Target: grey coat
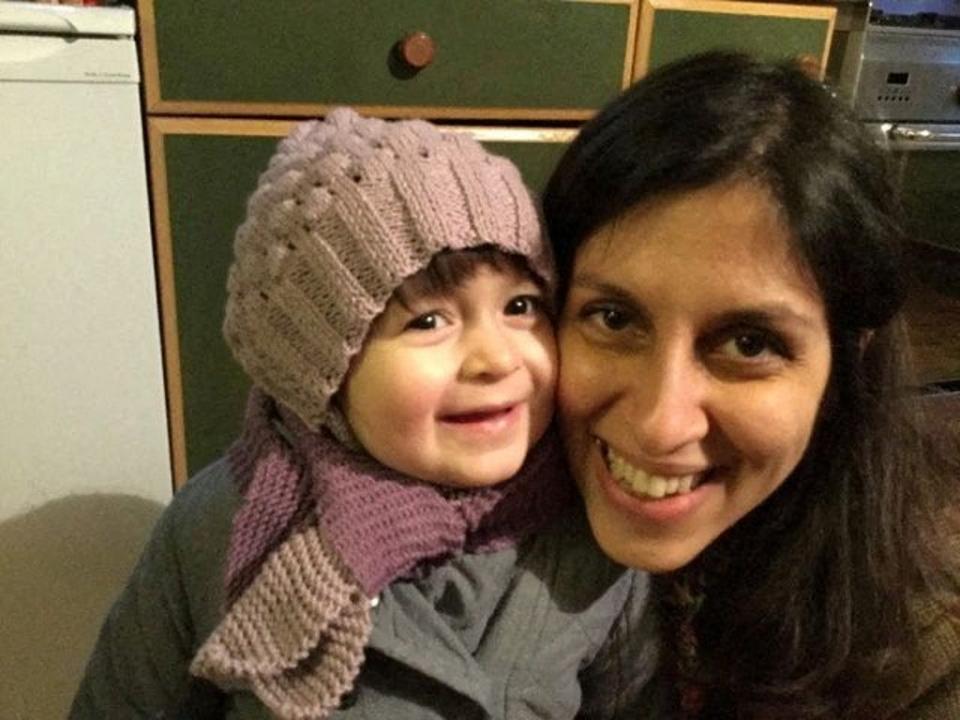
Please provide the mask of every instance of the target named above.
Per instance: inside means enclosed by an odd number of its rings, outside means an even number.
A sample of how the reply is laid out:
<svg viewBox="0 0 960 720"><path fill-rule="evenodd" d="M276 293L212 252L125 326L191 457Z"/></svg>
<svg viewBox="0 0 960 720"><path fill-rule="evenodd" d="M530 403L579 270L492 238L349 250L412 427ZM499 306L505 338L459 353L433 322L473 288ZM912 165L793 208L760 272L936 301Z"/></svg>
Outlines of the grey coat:
<svg viewBox="0 0 960 720"><path fill-rule="evenodd" d="M649 582L645 574L627 570L607 559L595 544L580 507L517 549L458 557L417 579L394 582L384 591L374 612L375 624L356 688L332 717L345 720L364 718L416 719L627 718L659 718L660 693L651 681L657 658L656 624L648 603ZM162 516L130 580L105 621L69 716L73 720L198 717L181 709L188 689L188 662L221 618L223 566L232 516L240 502L225 461L208 467L182 489ZM255 695L236 690L228 694L216 716L236 720L270 717Z"/></svg>

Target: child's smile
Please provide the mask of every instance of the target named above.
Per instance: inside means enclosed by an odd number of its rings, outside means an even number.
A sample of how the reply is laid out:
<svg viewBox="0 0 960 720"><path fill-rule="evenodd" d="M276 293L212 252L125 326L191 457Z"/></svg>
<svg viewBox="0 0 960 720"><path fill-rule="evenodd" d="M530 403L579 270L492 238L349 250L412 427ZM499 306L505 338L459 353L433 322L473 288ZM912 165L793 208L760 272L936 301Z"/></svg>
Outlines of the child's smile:
<svg viewBox="0 0 960 720"><path fill-rule="evenodd" d="M545 431L552 413L556 360L553 332L539 287L523 272L480 265L473 275L447 293L409 292L409 280L405 291L394 297L374 325L344 384L343 408L350 426L365 449L381 463L428 482L459 487L485 487L507 480L519 470L529 449Z"/></svg>

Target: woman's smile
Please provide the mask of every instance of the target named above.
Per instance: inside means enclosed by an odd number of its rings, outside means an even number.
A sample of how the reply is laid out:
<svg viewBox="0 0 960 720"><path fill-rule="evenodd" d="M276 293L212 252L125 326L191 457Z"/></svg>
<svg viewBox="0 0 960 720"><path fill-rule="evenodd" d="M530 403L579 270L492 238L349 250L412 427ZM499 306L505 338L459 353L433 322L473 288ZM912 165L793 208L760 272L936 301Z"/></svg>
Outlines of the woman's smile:
<svg viewBox="0 0 960 720"><path fill-rule="evenodd" d="M598 485L607 502L641 521L655 526L680 523L692 515L706 499L711 491L707 484L715 477L710 470L698 471L679 468L657 472L651 472L635 465L598 439L596 444L603 467L597 470Z"/></svg>
<svg viewBox="0 0 960 720"><path fill-rule="evenodd" d="M671 570L689 562L715 539L773 493L796 466L808 444L829 374L831 350L823 303L814 283L793 259L789 237L765 188L746 181L732 181L685 194L656 199L604 227L579 248L560 326L561 369L558 399L571 462L600 546L618 562L655 571Z"/></svg>
<svg viewBox="0 0 960 720"><path fill-rule="evenodd" d="M641 498L655 499L688 494L704 482L709 471L690 468L673 468L656 471L648 471L635 465L612 448L599 441L608 470L621 487L631 494Z"/></svg>

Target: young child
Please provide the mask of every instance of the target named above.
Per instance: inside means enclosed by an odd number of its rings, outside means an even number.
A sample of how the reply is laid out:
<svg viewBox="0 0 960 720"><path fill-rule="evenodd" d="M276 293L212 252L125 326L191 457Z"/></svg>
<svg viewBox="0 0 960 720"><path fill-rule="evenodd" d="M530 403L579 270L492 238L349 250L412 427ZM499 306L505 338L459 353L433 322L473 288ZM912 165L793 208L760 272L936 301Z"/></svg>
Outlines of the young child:
<svg viewBox="0 0 960 720"><path fill-rule="evenodd" d="M236 240L224 329L229 346L254 383L241 437L225 457L188 483L166 511L124 593L105 623L70 718L199 717L202 697L220 699L214 716L234 718L510 718L635 717L653 699L646 682L654 668L656 647L646 606L647 580L608 561L593 543L550 426L557 367L550 310L553 269L532 201L515 168L465 135L445 133L422 121L384 122L338 108L322 122L304 123L282 142L259 182ZM221 687L212 696L187 673Z"/></svg>

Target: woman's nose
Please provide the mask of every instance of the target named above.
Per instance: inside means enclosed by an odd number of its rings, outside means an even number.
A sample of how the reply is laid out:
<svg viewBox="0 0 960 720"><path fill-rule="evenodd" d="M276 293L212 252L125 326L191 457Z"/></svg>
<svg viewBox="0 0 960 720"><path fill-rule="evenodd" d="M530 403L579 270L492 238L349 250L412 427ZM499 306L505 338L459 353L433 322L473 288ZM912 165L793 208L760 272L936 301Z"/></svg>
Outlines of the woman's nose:
<svg viewBox="0 0 960 720"><path fill-rule="evenodd" d="M461 368L461 375L467 379L498 378L511 373L521 365L520 355L511 334L493 322L488 322L470 329L464 336L465 353Z"/></svg>
<svg viewBox="0 0 960 720"><path fill-rule="evenodd" d="M646 359L631 385L631 396L628 400L631 426L641 452L651 458L663 457L705 437L709 428L709 418L707 410L707 394L708 383L695 359L687 356L682 352L675 351L655 354Z"/></svg>

